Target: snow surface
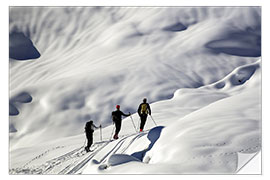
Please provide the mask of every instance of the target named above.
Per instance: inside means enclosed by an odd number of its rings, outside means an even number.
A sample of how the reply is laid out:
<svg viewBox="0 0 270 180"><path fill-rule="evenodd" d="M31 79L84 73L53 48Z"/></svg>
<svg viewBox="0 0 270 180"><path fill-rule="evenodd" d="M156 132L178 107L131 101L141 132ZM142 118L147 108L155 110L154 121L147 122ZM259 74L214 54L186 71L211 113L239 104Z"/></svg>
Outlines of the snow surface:
<svg viewBox="0 0 270 180"><path fill-rule="evenodd" d="M255 153L261 151L261 9L256 7L100 7L10 7L10 80L10 126L10 174L125 174L235 174L238 169L238 153ZM139 118L135 111L144 97L147 97L153 112L152 117L158 125L157 128L149 116L143 133L136 133L130 117L124 118L119 140L110 141L113 128L110 116L116 104L120 104L123 112L130 112L138 129ZM91 119L96 125L103 124L101 141L99 129L94 132L93 152L85 154L83 147L85 142L84 123Z"/></svg>

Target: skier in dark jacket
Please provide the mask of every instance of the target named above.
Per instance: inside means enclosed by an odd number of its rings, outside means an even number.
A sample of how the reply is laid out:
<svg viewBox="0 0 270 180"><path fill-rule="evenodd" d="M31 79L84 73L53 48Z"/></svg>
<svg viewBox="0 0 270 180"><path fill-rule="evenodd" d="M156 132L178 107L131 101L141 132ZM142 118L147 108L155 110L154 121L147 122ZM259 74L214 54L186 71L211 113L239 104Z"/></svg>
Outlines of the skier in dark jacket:
<svg viewBox="0 0 270 180"><path fill-rule="evenodd" d="M115 133L113 137L114 139L118 139L118 135L120 131L121 127L122 119L122 115L125 116L130 116L130 114L125 114L121 111L120 110L120 105L116 105L116 109L118 110L112 112L112 120L115 125Z"/></svg>
<svg viewBox="0 0 270 180"><path fill-rule="evenodd" d="M87 147L86 145L85 149L88 153L90 150L90 148L93 142L93 134L95 129L100 128L101 128L101 124L99 127L97 127L94 125L92 120L90 121L88 121L85 126L85 130L87 141Z"/></svg>
<svg viewBox="0 0 270 180"><path fill-rule="evenodd" d="M147 100L145 97L143 100L143 103L140 104L138 108L138 111L137 111L140 117L141 121L140 128L140 132L142 132L144 128L144 126L146 122L148 114L151 116L151 110L150 106L147 102Z"/></svg>

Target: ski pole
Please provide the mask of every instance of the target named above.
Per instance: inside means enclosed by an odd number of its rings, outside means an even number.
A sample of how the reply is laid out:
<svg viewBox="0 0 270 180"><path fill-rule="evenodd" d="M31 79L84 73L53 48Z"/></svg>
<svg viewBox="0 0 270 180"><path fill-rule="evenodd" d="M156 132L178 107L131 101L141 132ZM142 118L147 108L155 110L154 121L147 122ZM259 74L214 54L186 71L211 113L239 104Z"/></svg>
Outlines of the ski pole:
<svg viewBox="0 0 270 180"><path fill-rule="evenodd" d="M134 121L130 112L128 113L130 113L130 117L132 121L133 127L134 125L135 132L137 132L136 125L135 127Z"/></svg>
<svg viewBox="0 0 270 180"><path fill-rule="evenodd" d="M138 120L138 125L137 129L139 132L140 126L140 120Z"/></svg>
<svg viewBox="0 0 270 180"><path fill-rule="evenodd" d="M113 126L112 132L110 138L111 141L113 134L115 127L113 123L114 128Z"/></svg>
<svg viewBox="0 0 270 180"><path fill-rule="evenodd" d="M84 147L85 146L87 137L85 137L84 143L82 147ZM86 130L84 130L84 133L86 133Z"/></svg>
<svg viewBox="0 0 270 180"><path fill-rule="evenodd" d="M156 126L157 126L156 122L154 120L150 114L150 116L151 118Z"/></svg>
<svg viewBox="0 0 270 180"><path fill-rule="evenodd" d="M100 123L100 140L102 143L102 127Z"/></svg>
<svg viewBox="0 0 270 180"><path fill-rule="evenodd" d="M85 147L86 141L86 136L85 139L84 143L82 147Z"/></svg>

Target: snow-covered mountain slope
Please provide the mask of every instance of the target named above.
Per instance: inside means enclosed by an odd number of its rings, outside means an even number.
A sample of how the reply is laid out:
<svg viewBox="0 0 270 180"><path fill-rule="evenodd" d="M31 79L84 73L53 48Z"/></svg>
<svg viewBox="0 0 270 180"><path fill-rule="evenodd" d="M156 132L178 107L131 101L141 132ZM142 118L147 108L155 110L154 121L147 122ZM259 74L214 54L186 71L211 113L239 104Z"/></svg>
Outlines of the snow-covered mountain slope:
<svg viewBox="0 0 270 180"><path fill-rule="evenodd" d="M235 173L237 165L236 154L242 151L252 152L260 150L260 117L260 95L261 89L260 69L261 13L259 7L173 7L169 8L155 7L140 8L130 7L10 7L10 157L12 173L132 173L133 166L142 165L136 169L136 173ZM120 104L124 112L135 112L143 97L147 97L151 104L154 118L160 127L152 129L154 125L149 117L146 127L151 133L134 134L134 129L129 117L125 119L121 130L122 138L112 142L108 140L111 135L112 129L110 116L116 104ZM99 135L97 130L95 133L94 153L84 154L81 147L84 140L83 129L85 122L91 119L98 125L103 124L103 136L106 140L98 143ZM139 118L134 113L133 117L137 127ZM99 166L105 163L110 166L105 170ZM141 161L133 162L135 157ZM126 153L122 157L119 153ZM116 159L124 161L120 163Z"/></svg>
<svg viewBox="0 0 270 180"><path fill-rule="evenodd" d="M176 92L172 99L158 102L150 105L155 110L153 113L154 120L159 126L155 127L154 122L149 117L146 126L146 131L141 133L136 133L130 118L124 119L120 139L115 141L111 141L113 126L109 126L102 129L104 141L100 141L99 130L95 132L94 136L95 142L92 148L93 152L86 154L83 149L83 144L84 136L82 135L61 139L37 146L26 148L17 149L11 152L11 162L12 166L11 173L72 174L77 173L92 174L100 173L155 174L159 173L164 174L168 173L173 174L197 174L236 173L238 169L238 153L242 153L246 154L259 152L261 148L261 70L260 59L258 62L240 67L218 82L201 88L187 89L182 89ZM246 81L235 85L235 83L239 76L240 72ZM136 114L132 116L137 127L139 119ZM223 89L219 87L220 82L224 83ZM170 110L174 113L165 117L166 112L170 114Z"/></svg>
<svg viewBox="0 0 270 180"><path fill-rule="evenodd" d="M136 173L143 174L170 173L199 174L234 173L237 171L238 163L238 153L252 153L260 151L261 147L261 88L260 84L261 78L260 61L250 65L241 67L237 69L221 81L210 86L198 89L189 89L184 92L178 91L171 100L154 104L155 109L167 107L171 109L178 109L179 114L174 114L178 119L160 117L158 113L153 115L160 125L165 125L165 128L160 126L152 129L148 134L148 143L138 151L131 149L123 155L113 155L109 158L107 163L112 167L102 171L105 173L125 173L132 174ZM195 94L193 101L189 106L193 103L193 107L200 106L199 110L192 112L181 118L181 108L185 107L186 98L191 96ZM240 71L243 79L249 79L248 81L235 84ZM224 82L224 87L217 92L216 87L219 82ZM92 167L90 164L89 169L85 169L85 173L91 173ZM131 159L127 154L141 160L142 162ZM234 89L239 89L236 95ZM195 95L200 93L200 97ZM225 98L224 94L228 95ZM135 147L142 145L138 144Z"/></svg>

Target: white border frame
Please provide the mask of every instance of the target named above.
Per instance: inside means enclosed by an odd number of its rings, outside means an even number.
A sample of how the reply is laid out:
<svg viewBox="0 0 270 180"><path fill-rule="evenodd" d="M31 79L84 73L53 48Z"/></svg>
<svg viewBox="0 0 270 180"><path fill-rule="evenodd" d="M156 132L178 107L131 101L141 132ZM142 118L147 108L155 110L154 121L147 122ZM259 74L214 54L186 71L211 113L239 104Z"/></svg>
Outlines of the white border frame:
<svg viewBox="0 0 270 180"><path fill-rule="evenodd" d="M110 176L75 176L77 177L69 176L51 176L44 175L40 176L20 175L9 175L8 168L9 161L8 156L8 136L8 128L9 124L8 119L8 81L8 38L9 28L8 30L9 19L8 21L9 6L261 6L262 8L262 77L263 81L262 88L262 125L263 135L262 154L263 158L262 167L262 171L263 175L187 175L168 175L168 178L177 179L181 178L190 179L197 179L197 178L210 180L215 179L223 180L232 179L252 179L256 178L265 179L269 179L270 170L268 171L269 167L267 162L267 158L269 161L269 147L268 143L269 123L270 120L267 113L269 107L268 96L270 93L268 87L269 67L270 60L269 53L269 33L270 35L269 22L270 13L269 4L270 0L138 0L134 1L122 0L5 0L1 2L0 10L1 16L0 15L2 25L0 29L0 34L2 42L1 45L1 56L0 60L1 64L0 76L2 85L0 94L1 104L0 108L1 114L0 122L1 120L1 144L4 145L1 149L1 157L2 161L0 163L1 177L7 179L20 178L20 180L26 178L28 179L35 178L45 179L50 178L57 178L57 180L62 178L66 179L75 178L113 178L122 179L131 178L124 175L108 177ZM167 175L151 177L146 175L147 176L134 176L134 178L145 178L149 179L154 178L167 178Z"/></svg>

